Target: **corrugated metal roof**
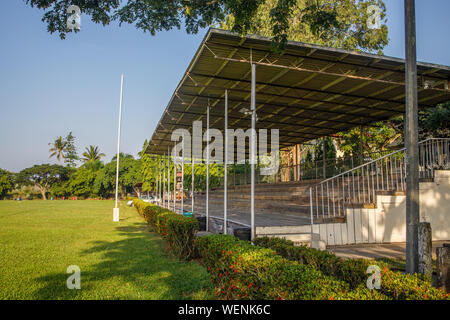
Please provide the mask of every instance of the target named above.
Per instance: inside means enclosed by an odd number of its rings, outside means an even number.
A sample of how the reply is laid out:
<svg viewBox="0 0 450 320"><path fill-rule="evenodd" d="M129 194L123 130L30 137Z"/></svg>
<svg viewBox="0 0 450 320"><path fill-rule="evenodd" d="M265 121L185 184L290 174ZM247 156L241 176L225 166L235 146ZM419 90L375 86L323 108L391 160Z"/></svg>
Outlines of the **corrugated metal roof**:
<svg viewBox="0 0 450 320"><path fill-rule="evenodd" d="M405 112L404 60L383 56L290 41L283 56L270 51L270 38L252 35L243 37L225 30L210 29L206 35L173 95L156 128L147 149L147 153L164 154L174 143L170 140L172 131L178 128L191 129L193 121L201 120L206 128L206 107L210 104L210 127L224 129L224 90L229 89L229 129L250 128L251 117L239 111L243 108L250 109L251 62L256 64L256 87L257 129L280 129L280 148L331 135L361 125L366 125L375 121L388 119ZM419 108L429 107L450 100L449 82L450 76L450 67L421 62L417 64Z"/></svg>

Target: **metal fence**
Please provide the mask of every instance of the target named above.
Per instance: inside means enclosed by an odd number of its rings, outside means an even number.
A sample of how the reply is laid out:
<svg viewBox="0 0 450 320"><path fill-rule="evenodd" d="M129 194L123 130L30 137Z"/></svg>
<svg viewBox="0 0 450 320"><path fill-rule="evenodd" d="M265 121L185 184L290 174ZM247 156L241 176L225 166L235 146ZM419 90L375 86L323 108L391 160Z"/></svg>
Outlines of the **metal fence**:
<svg viewBox="0 0 450 320"><path fill-rule="evenodd" d="M374 205L376 201L376 194L381 191L386 192L405 191L406 168L405 165L405 148L397 151L384 155L377 159L358 166L329 178L310 188L310 201L311 219L344 216L346 207L354 207L363 206L370 207ZM422 179L429 179L434 177L434 170L439 169L449 169L450 165L449 155L450 139L446 138L428 139L419 143L419 177Z"/></svg>

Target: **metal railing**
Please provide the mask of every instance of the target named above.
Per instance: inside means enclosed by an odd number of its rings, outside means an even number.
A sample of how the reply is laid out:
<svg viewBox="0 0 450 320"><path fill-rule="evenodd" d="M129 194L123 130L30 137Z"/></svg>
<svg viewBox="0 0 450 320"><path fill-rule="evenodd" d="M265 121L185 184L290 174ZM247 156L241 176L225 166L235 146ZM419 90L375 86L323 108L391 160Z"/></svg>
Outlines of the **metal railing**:
<svg viewBox="0 0 450 320"><path fill-rule="evenodd" d="M406 187L405 182L406 177L405 156L405 147L374 160L341 173L331 178L326 179L309 189L310 196L311 224L315 219L345 216L346 207L374 207L376 203L376 194L381 191L386 192L405 191ZM449 169L450 165L450 138L432 138L419 142L419 179L429 179L434 178L434 170L439 169Z"/></svg>
<svg viewBox="0 0 450 320"><path fill-rule="evenodd" d="M324 160L310 160L308 161L302 160L301 164L289 165L280 165L279 169L274 175L261 175L258 166L255 169L255 179L256 183L273 183L323 179L331 177L344 172L360 165L371 161L389 153L389 151L379 151L381 152L367 153L360 155L349 156L333 158L329 158L325 160L325 167L323 161ZM228 186L245 185L250 183L250 171L249 164L247 170L244 170L244 165L241 165L241 172L237 172L231 167L228 172ZM221 187L223 186L223 182L221 182Z"/></svg>

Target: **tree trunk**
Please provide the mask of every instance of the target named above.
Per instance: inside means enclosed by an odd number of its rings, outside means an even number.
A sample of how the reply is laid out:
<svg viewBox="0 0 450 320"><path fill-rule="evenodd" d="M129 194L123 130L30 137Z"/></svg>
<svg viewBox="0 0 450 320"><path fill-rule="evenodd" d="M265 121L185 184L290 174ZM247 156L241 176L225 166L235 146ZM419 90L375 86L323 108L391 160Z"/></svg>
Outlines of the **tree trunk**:
<svg viewBox="0 0 450 320"><path fill-rule="evenodd" d="M42 197L43 200L47 200L46 195L46 189L44 188L40 188L41 193Z"/></svg>

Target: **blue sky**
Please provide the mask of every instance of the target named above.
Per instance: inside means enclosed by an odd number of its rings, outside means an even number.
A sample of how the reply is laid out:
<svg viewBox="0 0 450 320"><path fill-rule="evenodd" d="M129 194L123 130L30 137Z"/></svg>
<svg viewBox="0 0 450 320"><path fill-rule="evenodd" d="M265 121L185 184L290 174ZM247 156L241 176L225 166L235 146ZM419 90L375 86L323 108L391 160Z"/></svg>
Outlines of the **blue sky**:
<svg viewBox="0 0 450 320"><path fill-rule="evenodd" d="M22 0L0 1L0 38L2 43L0 53L0 168L16 172L26 167L41 163L56 163L55 159L49 159L48 144L58 136L65 135L71 130L75 136L79 154L88 145L98 145L109 161L116 152L117 124L121 72L125 74L121 151L135 155L140 150L145 139L150 137L171 95L204 36L206 29L195 35L189 35L182 29L159 33L155 36L145 34L131 26L119 27L115 24L105 27L91 23L87 16L82 16L81 31L75 35L70 34L63 42L56 34L50 35L41 21L42 11L26 6ZM450 0L416 0L418 60L450 66L449 18ZM390 43L384 53L389 56L404 57L403 0L384 0L387 6Z"/></svg>

